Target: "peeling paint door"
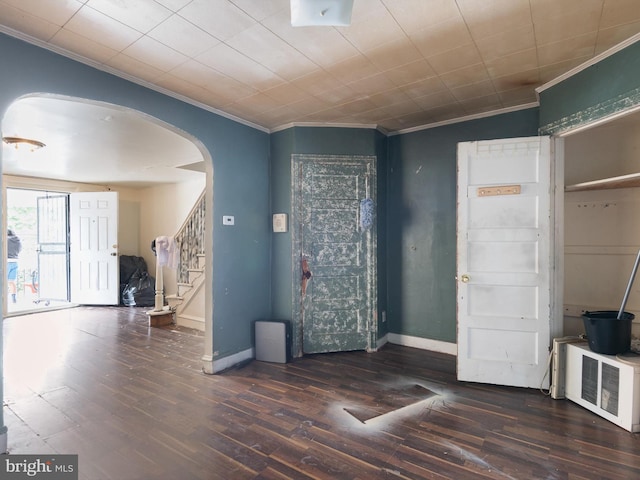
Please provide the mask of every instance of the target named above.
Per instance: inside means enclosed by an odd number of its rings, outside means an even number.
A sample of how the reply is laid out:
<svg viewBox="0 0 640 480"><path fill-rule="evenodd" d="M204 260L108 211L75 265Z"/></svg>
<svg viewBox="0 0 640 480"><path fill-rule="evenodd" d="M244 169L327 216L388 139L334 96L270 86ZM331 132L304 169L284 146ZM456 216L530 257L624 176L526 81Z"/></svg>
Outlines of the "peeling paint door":
<svg viewBox="0 0 640 480"><path fill-rule="evenodd" d="M375 200L375 157L358 157L293 155L293 181L292 216L294 329L293 350L296 354L375 349L377 323L374 317L376 293L375 221L369 228L361 224L361 201L367 199Z"/></svg>
<svg viewBox="0 0 640 480"><path fill-rule="evenodd" d="M462 143L458 146L457 298L458 321L458 345L457 372L459 380L534 388L548 384L545 376L552 335L555 331L554 322L559 321L554 296L556 272L554 258L556 236L554 214L556 201L554 195L556 181L553 150L554 145L548 136Z"/></svg>

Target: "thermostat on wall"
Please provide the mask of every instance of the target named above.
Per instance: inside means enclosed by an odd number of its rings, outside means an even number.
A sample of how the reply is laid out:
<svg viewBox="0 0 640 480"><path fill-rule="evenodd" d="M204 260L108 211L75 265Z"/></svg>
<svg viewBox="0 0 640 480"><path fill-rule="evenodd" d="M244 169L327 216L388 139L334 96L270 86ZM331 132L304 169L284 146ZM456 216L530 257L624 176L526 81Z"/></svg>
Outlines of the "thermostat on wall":
<svg viewBox="0 0 640 480"><path fill-rule="evenodd" d="M287 214L281 213L279 214L273 214L273 232L287 232Z"/></svg>

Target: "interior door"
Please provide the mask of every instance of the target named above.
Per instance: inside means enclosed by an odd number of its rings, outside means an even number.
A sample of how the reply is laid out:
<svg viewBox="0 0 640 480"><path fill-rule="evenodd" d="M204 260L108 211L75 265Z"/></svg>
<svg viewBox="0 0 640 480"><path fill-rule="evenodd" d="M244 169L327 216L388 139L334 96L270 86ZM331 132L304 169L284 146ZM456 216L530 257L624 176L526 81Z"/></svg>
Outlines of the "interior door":
<svg viewBox="0 0 640 480"><path fill-rule="evenodd" d="M52 300L69 301L69 248L68 225L68 195L41 196L36 198L37 212L37 277L30 280L37 285L39 302Z"/></svg>
<svg viewBox="0 0 640 480"><path fill-rule="evenodd" d="M459 380L525 387L547 386L549 377L545 377L552 333L558 328L552 324L561 320L556 316L555 291L556 266L554 261L555 229L555 166L552 140L548 136L462 143L458 147L457 291L458 331L457 375Z"/></svg>
<svg viewBox="0 0 640 480"><path fill-rule="evenodd" d="M375 198L375 157L335 157L294 155L293 236L293 253L294 325L299 333L301 345L294 345L294 353L314 353L374 349L377 324L374 318L375 278L375 224L365 225L361 222L361 201Z"/></svg>
<svg viewBox="0 0 640 480"><path fill-rule="evenodd" d="M71 302L80 304L99 305L118 305L119 298L118 218L118 192L82 192L70 194L70 253L71 275Z"/></svg>

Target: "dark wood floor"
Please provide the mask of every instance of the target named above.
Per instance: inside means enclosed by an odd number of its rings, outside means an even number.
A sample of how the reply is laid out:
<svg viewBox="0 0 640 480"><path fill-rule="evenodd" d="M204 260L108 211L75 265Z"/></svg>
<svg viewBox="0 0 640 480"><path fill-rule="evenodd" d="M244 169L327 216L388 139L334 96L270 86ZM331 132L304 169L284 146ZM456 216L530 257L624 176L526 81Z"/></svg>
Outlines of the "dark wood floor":
<svg viewBox="0 0 640 480"><path fill-rule="evenodd" d="M148 328L143 310L132 308L95 308L72 309L11 318L4 321L5 421L9 429L10 453L78 453L81 480L225 479L625 479L640 478L640 434L631 434L567 400L552 400L539 391L460 383L455 380L455 357L388 344L375 354L360 352L308 356L285 365L253 361L219 375L206 375L201 372L202 334L188 329Z"/></svg>

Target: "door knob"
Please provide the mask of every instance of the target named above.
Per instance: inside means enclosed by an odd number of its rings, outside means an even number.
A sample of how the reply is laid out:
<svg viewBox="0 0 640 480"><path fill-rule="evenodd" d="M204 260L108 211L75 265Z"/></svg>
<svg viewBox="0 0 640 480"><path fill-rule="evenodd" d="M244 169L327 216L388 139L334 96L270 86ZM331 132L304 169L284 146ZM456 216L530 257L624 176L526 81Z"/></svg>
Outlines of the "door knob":
<svg viewBox="0 0 640 480"><path fill-rule="evenodd" d="M464 283L468 283L470 279L469 275L465 274L461 276L461 281Z"/></svg>

